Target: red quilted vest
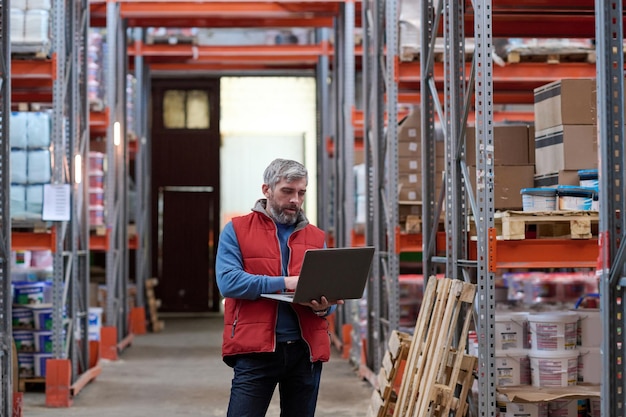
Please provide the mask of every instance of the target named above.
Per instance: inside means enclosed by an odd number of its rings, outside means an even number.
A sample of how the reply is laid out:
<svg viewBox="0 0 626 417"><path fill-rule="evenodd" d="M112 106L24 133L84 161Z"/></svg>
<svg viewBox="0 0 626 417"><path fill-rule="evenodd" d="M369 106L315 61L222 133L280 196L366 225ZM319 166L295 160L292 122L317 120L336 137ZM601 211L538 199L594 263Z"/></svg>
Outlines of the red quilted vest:
<svg viewBox="0 0 626 417"><path fill-rule="evenodd" d="M225 307L222 355L227 360L228 356L245 353L262 352L274 352L276 345L275 329L278 307L277 301L262 298L255 300L225 298ZM263 213L254 211L248 215L234 218L232 221L242 254L244 270L249 273L276 276L282 276L281 256L276 227L272 219ZM327 319L316 316L309 307L293 304L300 323L302 337L310 347L312 361L328 361L330 356L330 342ZM307 249L324 247L324 232L318 228L307 223L302 227L298 225L287 242L291 252L288 267L288 275L298 275L304 254Z"/></svg>

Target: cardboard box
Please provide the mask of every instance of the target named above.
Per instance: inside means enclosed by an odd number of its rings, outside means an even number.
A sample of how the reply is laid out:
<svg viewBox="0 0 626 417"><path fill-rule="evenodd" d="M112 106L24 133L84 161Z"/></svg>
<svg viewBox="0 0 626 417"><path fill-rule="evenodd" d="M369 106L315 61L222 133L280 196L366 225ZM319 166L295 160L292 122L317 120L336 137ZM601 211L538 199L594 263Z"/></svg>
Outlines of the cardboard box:
<svg viewBox="0 0 626 417"><path fill-rule="evenodd" d="M540 131L536 130L535 141L535 159L536 175L544 175L566 170L592 169L597 168L598 158L598 148L596 127L592 125L561 125Z"/></svg>
<svg viewBox="0 0 626 417"><path fill-rule="evenodd" d="M398 182L398 202L422 202L422 177L420 172L415 174L405 175L399 175ZM435 186L435 195L437 196L442 187L442 183L441 178L438 177Z"/></svg>
<svg viewBox="0 0 626 417"><path fill-rule="evenodd" d="M593 125L596 121L596 79L561 79L534 89L534 101L535 129L539 131L559 125Z"/></svg>
<svg viewBox="0 0 626 417"><path fill-rule="evenodd" d="M399 122L398 133L398 142L415 142L419 143L421 135L421 113L418 107L414 107L409 113L406 117Z"/></svg>
<svg viewBox="0 0 626 417"><path fill-rule="evenodd" d="M520 165L516 166L494 166L494 208L501 210L522 210L522 202L521 189L533 187L534 179L534 166L530 165L525 166ZM470 177L474 188L474 192L477 192L476 183L476 167L469 167Z"/></svg>
<svg viewBox="0 0 626 417"><path fill-rule="evenodd" d="M530 165L529 146L529 142L535 138L529 136L529 126L525 124L512 124L510 125L495 125L493 131L493 145L494 165ZM466 134L466 160L468 164L476 164L476 140L474 127L468 127Z"/></svg>
<svg viewBox="0 0 626 417"><path fill-rule="evenodd" d="M422 166L421 157L410 157L402 156L398 158L398 170L400 175L404 174L421 173L422 171ZM445 159L443 155L439 156L438 154L435 159L435 167L436 171L440 172L445 169Z"/></svg>
<svg viewBox="0 0 626 417"><path fill-rule="evenodd" d="M535 175L534 182L534 187L556 187L559 185L571 185L580 186L580 179L578 174L578 170L562 170L557 172L543 175Z"/></svg>
<svg viewBox="0 0 626 417"><path fill-rule="evenodd" d="M398 142L397 146L398 148L398 157L406 157L415 158L419 159L422 153L421 145L421 140L417 139L419 140L413 141L408 141ZM443 157L445 156L445 145L443 141L435 141L435 155Z"/></svg>

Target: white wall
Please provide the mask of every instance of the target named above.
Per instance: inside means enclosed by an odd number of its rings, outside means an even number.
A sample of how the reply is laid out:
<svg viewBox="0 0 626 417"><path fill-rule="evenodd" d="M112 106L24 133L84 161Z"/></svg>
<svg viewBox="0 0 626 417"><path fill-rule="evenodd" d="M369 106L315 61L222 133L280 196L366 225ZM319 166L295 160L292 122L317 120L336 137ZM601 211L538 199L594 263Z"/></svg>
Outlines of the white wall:
<svg viewBox="0 0 626 417"><path fill-rule="evenodd" d="M263 171L270 161L279 157L299 160L309 169L309 178L305 208L309 221L316 223L317 210L316 191L317 186L316 111L316 92L315 79L311 77L223 77L221 81L221 114L220 127L222 138L221 153L221 213L222 225L234 215L248 213L256 200L262 196Z"/></svg>

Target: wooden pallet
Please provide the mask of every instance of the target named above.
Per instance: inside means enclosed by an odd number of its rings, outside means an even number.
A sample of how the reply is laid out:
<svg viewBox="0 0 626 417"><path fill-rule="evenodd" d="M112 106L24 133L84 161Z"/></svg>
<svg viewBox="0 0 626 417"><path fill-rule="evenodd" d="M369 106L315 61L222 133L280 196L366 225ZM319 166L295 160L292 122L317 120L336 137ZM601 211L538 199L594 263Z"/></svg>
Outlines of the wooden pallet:
<svg viewBox="0 0 626 417"><path fill-rule="evenodd" d="M411 336L406 333L394 330L391 335L388 342L388 349L385 353L381 367L377 377L378 387L372 394L370 405L368 411L368 416L379 417L386 417L392 415L397 396L396 388L397 382L402 375L402 371L410 346L411 340Z"/></svg>
<svg viewBox="0 0 626 417"><path fill-rule="evenodd" d="M538 239L547 238L588 239L597 236L599 219L598 212L592 211L546 211L536 212L514 211L497 212L494 217L498 240L523 240L530 237ZM469 219L470 236L476 236L476 230L473 220Z"/></svg>
<svg viewBox="0 0 626 417"><path fill-rule="evenodd" d="M148 312L150 329L154 332L159 332L163 330L164 326L164 322L158 319L158 309L162 302L158 299L156 299L154 289L158 283L158 278L150 278L146 280L145 285L146 303L148 307Z"/></svg>
<svg viewBox="0 0 626 417"><path fill-rule="evenodd" d="M507 63L511 64L518 63L541 63L554 64L575 62L594 63L596 62L596 53L592 50L584 51L565 53L556 51L550 52L512 51L507 54Z"/></svg>
<svg viewBox="0 0 626 417"><path fill-rule="evenodd" d="M431 277L428 282L416 324L414 334L408 355L393 415L394 417L417 416L422 417L431 416L438 417L449 416L451 412L456 417L463 417L467 411L467 396L470 391L473 380L473 370L476 358L465 354L456 354L465 350L476 289L475 285L447 278L439 279ZM458 346L453 344L458 339Z"/></svg>
<svg viewBox="0 0 626 417"><path fill-rule="evenodd" d="M27 378L19 378L19 386L18 388L19 392L40 392L45 391L45 387L46 377L29 377Z"/></svg>

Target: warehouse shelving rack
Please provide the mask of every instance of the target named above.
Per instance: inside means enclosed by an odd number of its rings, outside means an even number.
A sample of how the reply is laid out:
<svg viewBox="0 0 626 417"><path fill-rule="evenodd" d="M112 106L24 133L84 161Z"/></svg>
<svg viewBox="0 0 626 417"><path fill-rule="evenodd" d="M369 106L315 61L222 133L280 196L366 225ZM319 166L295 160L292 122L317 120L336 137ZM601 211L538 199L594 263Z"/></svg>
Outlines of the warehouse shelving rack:
<svg viewBox="0 0 626 417"><path fill-rule="evenodd" d="M431 204L423 204L422 216L424 235L423 269L425 274L434 274L436 264L445 263L447 275L460 279L473 280L478 284L475 320L479 341L479 415L495 415L494 339L494 273L499 268L595 267L598 263L598 240L580 241L547 241L498 242L495 237L493 198L493 131L495 97L506 97L497 91L491 49L493 36L594 37L594 9L586 2L536 2L524 5L524 9L510 1L480 2L425 1L422 6L419 94L409 93L405 97L419 97L422 114L422 155L433 155L434 121L438 117L444 127L446 140L445 219L447 233L445 259L431 251L437 238L431 231L441 206L433 192L434 178L424 178L423 190ZM623 415L624 370L623 351L623 313L620 302L623 298L624 253L622 237L624 219L617 214L623 212L623 141L623 13L621 2L599 2L595 4L598 60L592 71L584 63L582 77L597 76L598 90L601 184L600 268L604 335L604 378L602 386L603 415ZM379 68L375 59L383 50L369 47L365 50L370 57L366 82L375 93L369 92L364 115L364 133L366 150L370 134L382 138L382 128L375 129L376 123L383 124L385 119L380 98L376 102L375 86L384 80L387 93L392 92L398 79L383 76L397 71L397 61L387 56L386 68ZM474 191L469 184L468 164L475 161L464 161L464 130L474 98L473 120L477 127L476 169L485 175ZM443 35L445 43L443 84L436 79L437 67L432 57L434 38ZM375 20L393 29L392 16L397 16L397 10L382 10L380 2L371 1L367 8ZM465 220L470 208L475 215L478 241L474 243L466 241ZM468 67L462 54L465 36L473 36L476 42L473 64ZM578 76L561 63L556 71L564 74L551 80ZM386 55L395 54L395 37L387 36ZM369 316L375 319L389 313L374 304ZM375 44L381 31L365 30L366 38ZM386 109L393 114L397 113L396 103L387 95ZM375 340L381 324L374 322L368 340ZM511 86L518 86L530 80L505 79ZM506 99L526 100L520 90ZM394 174L393 159L385 168L389 176ZM429 160L422 158L424 170L430 172ZM379 221L380 226L394 227L389 222ZM393 146L394 140L386 140L386 147ZM390 297L386 301L391 305L398 300ZM384 179L393 184L393 177ZM368 120L377 120L369 126Z"/></svg>
<svg viewBox="0 0 626 417"><path fill-rule="evenodd" d="M0 202L0 313L0 366L0 415L9 416L13 409L13 379L14 369L12 357L13 353L13 343L11 311L12 296L11 291L11 240L10 193L4 192ZM3 1L0 10L0 132L0 189L7 191L10 187L10 162L9 123L11 96L11 85L10 81L11 67L11 47L8 34L10 33L10 15L7 1Z"/></svg>
<svg viewBox="0 0 626 417"><path fill-rule="evenodd" d="M85 1L53 1L51 13L52 25L51 59L12 61L11 68L12 102L44 102L52 104L51 127L52 187L69 187L70 205L70 219L50 221L45 231L19 232L11 231L11 250L51 250L53 254L52 306L53 312L52 337L52 358L46 364L47 373L45 381L47 389L46 404L52 406L70 406L73 395L77 394L83 386L100 373L97 353L99 344L88 342L88 316L87 311L89 271L89 237L87 207L88 196L86 182L82 179L89 151L86 88L86 35L89 9ZM11 317L11 307L9 303L3 310L5 317ZM10 285L10 276L6 276L7 285ZM3 189L8 190L8 181ZM24 89L30 84L31 89Z"/></svg>
<svg viewBox="0 0 626 417"><path fill-rule="evenodd" d="M86 182L77 176L85 172L89 149L88 120L86 92L86 79L87 3L83 1L55 1L52 5L52 52L53 56L52 79L51 139L52 143L52 185L69 185L71 189L70 218L66 221L56 221L52 223L55 230L55 240L53 244L52 323L52 346L54 359L48 360L46 366L46 404L50 406L70 406L73 396L89 381L100 373L99 364L92 360L93 350L98 348L88 342L89 224L87 210L88 195Z"/></svg>

